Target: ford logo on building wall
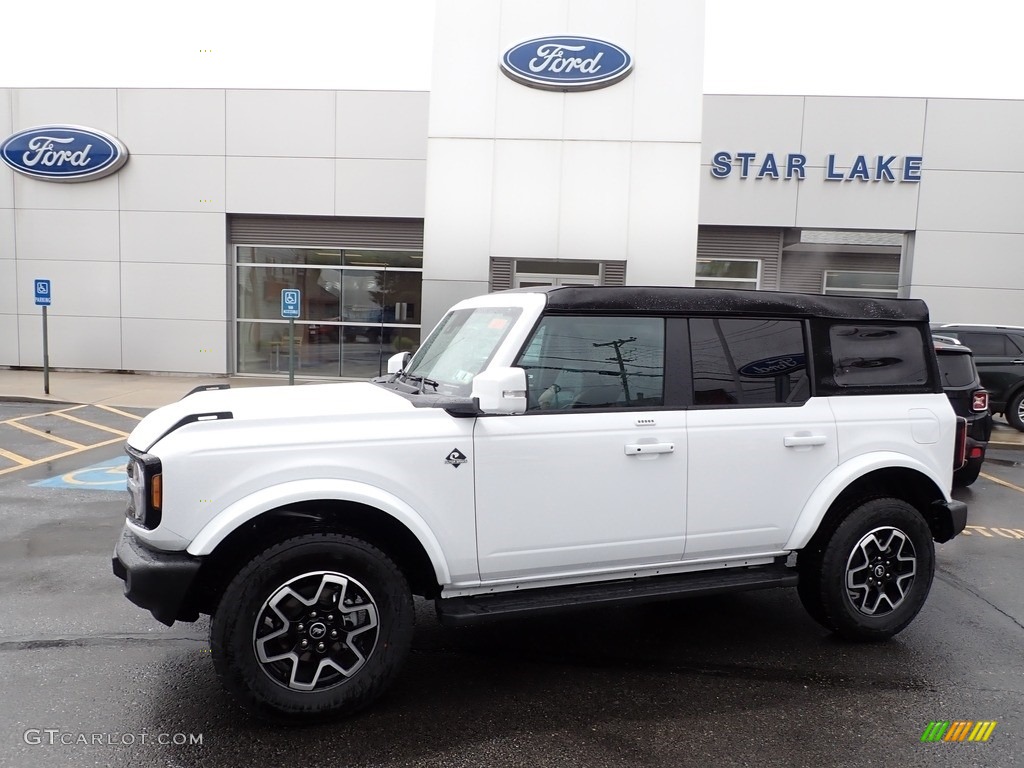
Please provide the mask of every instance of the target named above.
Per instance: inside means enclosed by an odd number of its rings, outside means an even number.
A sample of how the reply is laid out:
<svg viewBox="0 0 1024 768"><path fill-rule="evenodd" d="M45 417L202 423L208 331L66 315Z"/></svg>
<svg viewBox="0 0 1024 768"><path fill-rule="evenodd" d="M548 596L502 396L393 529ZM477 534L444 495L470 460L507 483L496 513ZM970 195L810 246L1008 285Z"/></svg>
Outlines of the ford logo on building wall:
<svg viewBox="0 0 1024 768"><path fill-rule="evenodd" d="M95 180L116 172L128 160L128 150L118 139L95 129L69 125L47 125L23 130L7 138L0 146L0 159L17 172L30 177L47 181L72 182Z"/></svg>
<svg viewBox="0 0 1024 768"><path fill-rule="evenodd" d="M554 36L533 39L520 43L506 51L500 62L501 70L513 80L534 88L561 91L598 89L616 83L630 74L633 66L632 57L619 46L597 39L574 36Z"/></svg>

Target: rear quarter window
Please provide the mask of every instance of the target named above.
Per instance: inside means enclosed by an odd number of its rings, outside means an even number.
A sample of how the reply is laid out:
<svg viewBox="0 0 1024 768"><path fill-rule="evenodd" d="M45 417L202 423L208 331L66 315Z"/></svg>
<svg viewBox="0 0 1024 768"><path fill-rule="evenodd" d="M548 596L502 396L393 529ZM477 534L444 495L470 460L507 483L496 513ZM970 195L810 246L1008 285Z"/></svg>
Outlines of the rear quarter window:
<svg viewBox="0 0 1024 768"><path fill-rule="evenodd" d="M831 326L829 333L835 383L842 387L905 386L923 385L928 382L928 363L920 331L914 326L840 324Z"/></svg>
<svg viewBox="0 0 1024 768"><path fill-rule="evenodd" d="M941 383L943 387L968 387L976 381L975 367L971 355L964 353L945 353L939 352L937 356Z"/></svg>

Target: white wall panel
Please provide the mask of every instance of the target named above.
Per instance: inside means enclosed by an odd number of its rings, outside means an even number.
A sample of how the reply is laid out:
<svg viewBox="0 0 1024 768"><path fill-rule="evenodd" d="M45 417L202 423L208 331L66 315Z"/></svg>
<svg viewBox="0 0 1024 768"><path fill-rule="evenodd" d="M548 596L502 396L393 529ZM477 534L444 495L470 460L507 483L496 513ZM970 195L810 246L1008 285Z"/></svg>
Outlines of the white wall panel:
<svg viewBox="0 0 1024 768"><path fill-rule="evenodd" d="M874 155L922 155L926 103L925 99L833 97L808 96L805 104L802 148L808 159L808 165L822 167L828 154L837 154L837 163L846 158L846 166L857 154Z"/></svg>
<svg viewBox="0 0 1024 768"><path fill-rule="evenodd" d="M1024 232L1024 216L1021 211L1024 198L1024 173L971 172L967 171L945 171L930 169L925 171L921 187L918 225L921 230L947 230L954 231L1018 233Z"/></svg>
<svg viewBox="0 0 1024 768"><path fill-rule="evenodd" d="M527 87L513 81L503 75L499 75L493 134L496 138L517 139L561 139L564 126L567 94Z"/></svg>
<svg viewBox="0 0 1024 768"><path fill-rule="evenodd" d="M118 130L116 89L83 89L37 88L33 89L14 89L13 94L13 131L51 124L72 124L101 130L115 136Z"/></svg>
<svg viewBox="0 0 1024 768"><path fill-rule="evenodd" d="M488 261L480 255L490 255L515 258L553 258L558 254L559 224L561 206L562 162L563 144L551 141L498 141L494 148L493 206L488 217L491 223L490 242L477 255L475 261ZM488 267L486 262L473 270L475 279L486 279Z"/></svg>
<svg viewBox="0 0 1024 768"><path fill-rule="evenodd" d="M19 312L23 313L34 307L34 279L51 279L52 302L48 312L48 316L105 317L118 317L120 313L119 269L118 262L74 261L62 260L22 262L19 258L18 279Z"/></svg>
<svg viewBox="0 0 1024 768"><path fill-rule="evenodd" d="M924 299L928 305L930 316L933 322L948 322L1017 325L1022 324L1020 307L1024 304L1024 288L988 289L972 288L968 286L936 286L912 284L910 290L911 297Z"/></svg>
<svg viewBox="0 0 1024 768"><path fill-rule="evenodd" d="M272 91L228 90L227 95L227 155L232 156L293 157L333 157L335 146L336 99L334 91Z"/></svg>
<svg viewBox="0 0 1024 768"><path fill-rule="evenodd" d="M995 233L938 231L920 230L915 237L913 283L920 286L937 286L970 288L1005 288L1015 285L1021 292L1017 324L1024 322L1024 234L999 234Z"/></svg>
<svg viewBox="0 0 1024 768"><path fill-rule="evenodd" d="M12 102L13 90L0 88L0 136L5 138L14 132L13 127ZM6 164L0 163L0 209L14 207L13 183L14 171L7 167Z"/></svg>
<svg viewBox="0 0 1024 768"><path fill-rule="evenodd" d="M132 154L199 155L223 155L225 151L225 91L213 89L121 89L117 92L119 137Z"/></svg>
<svg viewBox="0 0 1024 768"><path fill-rule="evenodd" d="M132 166L134 159L130 157L127 164L118 173L94 181L73 183L61 183L49 182L14 174L14 193L18 208L94 210L117 210L119 205L118 192L118 178Z"/></svg>
<svg viewBox="0 0 1024 768"><path fill-rule="evenodd" d="M498 2L481 2L477 0L447 0L438 4L434 32L434 47L432 82L452 85L431 90L429 114L429 137L492 137L494 133L497 80L506 78L498 72L501 6Z"/></svg>
<svg viewBox="0 0 1024 768"><path fill-rule="evenodd" d="M17 255L19 260L115 261L119 259L118 211L41 210L31 209L21 209L16 212Z"/></svg>
<svg viewBox="0 0 1024 768"><path fill-rule="evenodd" d="M635 103L631 111L633 119L632 137L634 141L671 141L700 142L702 133L701 96L703 86L704 6L703 2L680 2L676 0L643 0L636 5L635 70L629 77L635 90ZM582 3L584 10L590 3Z"/></svg>
<svg viewBox="0 0 1024 768"><path fill-rule="evenodd" d="M17 292L20 286L17 277L19 263L12 259L0 260L0 314L16 315L18 311L18 299ZM33 293L28 295L27 300L31 302Z"/></svg>
<svg viewBox="0 0 1024 768"><path fill-rule="evenodd" d="M423 328L421 338L425 338L449 308L459 301L488 293L488 282L484 281L456 280L436 280L424 279L422 286L422 298L424 309L422 317Z"/></svg>
<svg viewBox="0 0 1024 768"><path fill-rule="evenodd" d="M120 186L121 210L180 211L194 211L198 212L221 211L225 209L225 165L223 157L203 156L168 156L149 155L134 157L126 167L117 174Z"/></svg>
<svg viewBox="0 0 1024 768"><path fill-rule="evenodd" d="M343 158L426 159L429 94L424 92L389 92L346 91L337 93L335 155Z"/></svg>
<svg viewBox="0 0 1024 768"><path fill-rule="evenodd" d="M951 170L1024 171L1024 142L1020 141L1024 125L1024 101L971 100L961 99L929 99L927 109L927 128L924 140L925 167L929 169Z"/></svg>
<svg viewBox="0 0 1024 768"><path fill-rule="evenodd" d="M795 225L797 200L799 185L805 183L796 180L739 178L737 171L725 179L713 178L710 173L710 166L703 165L700 173L699 223L705 225L767 226L790 227Z"/></svg>
<svg viewBox="0 0 1024 768"><path fill-rule="evenodd" d="M398 217L423 218L426 176L426 160L341 159L336 161L336 190L334 203L336 216Z"/></svg>
<svg viewBox="0 0 1024 768"><path fill-rule="evenodd" d="M800 153L804 96L746 96L714 95L703 98L703 130L702 163L710 164L715 153L725 151L734 157L739 152L756 152L758 166L767 153L774 153L777 161L783 162L787 153ZM740 175L739 167L735 165L730 177ZM784 163L781 167L784 176Z"/></svg>
<svg viewBox="0 0 1024 768"><path fill-rule="evenodd" d="M12 366L21 365L19 349L19 336L18 327L19 319L18 315L0 313L0 365L8 365Z"/></svg>
<svg viewBox="0 0 1024 768"><path fill-rule="evenodd" d="M121 317L128 318L206 320L224 320L227 315L227 269L224 265L148 263L132 262L121 264Z"/></svg>
<svg viewBox="0 0 1024 768"><path fill-rule="evenodd" d="M557 253L559 257L598 260L621 259L626 252L628 225L630 182L630 145L625 142L588 142L581 141L563 143L562 181L560 191L560 221ZM522 192L529 193L528 186Z"/></svg>
<svg viewBox="0 0 1024 768"><path fill-rule="evenodd" d="M630 176L627 283L635 285L693 285L695 271L697 228L696 212L700 185L699 144L637 143L632 146Z"/></svg>
<svg viewBox="0 0 1024 768"><path fill-rule="evenodd" d="M492 204L495 142L482 140L460 140L430 139L428 152L424 230L424 279L446 279L486 281L488 268L486 256L489 252L491 237Z"/></svg>
<svg viewBox="0 0 1024 768"><path fill-rule="evenodd" d="M118 370L124 369L121 362L120 320L115 317L73 316L56 315L51 310L48 314L48 341L49 363L52 368L88 368ZM35 315L29 314L19 316L20 364L26 366L43 366L41 321L38 309Z"/></svg>
<svg viewBox="0 0 1024 768"><path fill-rule="evenodd" d="M122 262L201 263L224 265L226 260L226 220L222 213L123 211L120 215L120 253Z"/></svg>
<svg viewBox="0 0 1024 768"><path fill-rule="evenodd" d="M15 209L0 209L0 260L11 259L16 258L15 221Z"/></svg>
<svg viewBox="0 0 1024 768"><path fill-rule="evenodd" d="M865 181L825 181L825 172L823 168L810 167L806 179L798 183L796 226L811 228L840 228L874 230L914 230L917 223L918 196L921 191L921 184ZM759 185L765 184L768 179L753 182Z"/></svg>
<svg viewBox="0 0 1024 768"><path fill-rule="evenodd" d="M127 370L173 372L188 372L221 374L226 372L228 324L224 321L177 320L155 319L126 319L121 321L121 332L123 339L123 368Z"/></svg>
<svg viewBox="0 0 1024 768"><path fill-rule="evenodd" d="M226 208L230 213L258 213L292 215L334 215L335 177L335 161L330 159L228 157L227 161Z"/></svg>

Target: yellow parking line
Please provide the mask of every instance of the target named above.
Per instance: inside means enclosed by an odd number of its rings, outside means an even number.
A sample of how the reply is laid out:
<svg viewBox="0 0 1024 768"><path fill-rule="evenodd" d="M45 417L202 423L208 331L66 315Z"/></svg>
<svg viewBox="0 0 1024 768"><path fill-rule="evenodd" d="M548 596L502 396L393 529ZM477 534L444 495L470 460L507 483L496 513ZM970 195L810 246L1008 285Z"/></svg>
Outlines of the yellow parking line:
<svg viewBox="0 0 1024 768"><path fill-rule="evenodd" d="M28 426L19 422L20 421L11 420L7 422L11 426L39 437L57 442L76 449L83 449L89 447L78 443L55 436Z"/></svg>
<svg viewBox="0 0 1024 768"><path fill-rule="evenodd" d="M86 450L123 442L123 438L119 437L109 440L72 450L35 460L20 466L12 467L0 470L1 475L16 471L80 453Z"/></svg>
<svg viewBox="0 0 1024 768"><path fill-rule="evenodd" d="M23 466L29 464L32 460L0 448L0 455Z"/></svg>
<svg viewBox="0 0 1024 768"><path fill-rule="evenodd" d="M71 421L101 430L124 437L128 437L128 433L122 431L114 428L92 422L73 416L68 413L61 411L51 414Z"/></svg>
<svg viewBox="0 0 1024 768"><path fill-rule="evenodd" d="M986 473L980 473L980 476L1005 487L1024 493L1024 488L1000 479Z"/></svg>
<svg viewBox="0 0 1024 768"><path fill-rule="evenodd" d="M133 419L137 421L141 421L143 417L124 411L118 409L114 407L100 404L97 404L96 407L101 409Z"/></svg>

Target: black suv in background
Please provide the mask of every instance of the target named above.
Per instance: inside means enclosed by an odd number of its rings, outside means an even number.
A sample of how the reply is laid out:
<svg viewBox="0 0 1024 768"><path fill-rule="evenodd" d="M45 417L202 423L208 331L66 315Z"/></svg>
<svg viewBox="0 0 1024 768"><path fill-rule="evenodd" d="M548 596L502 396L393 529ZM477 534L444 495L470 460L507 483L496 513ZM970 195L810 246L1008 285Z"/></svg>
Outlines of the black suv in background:
<svg viewBox="0 0 1024 768"><path fill-rule="evenodd" d="M1024 432L1024 327L1012 326L956 324L936 324L932 326L933 333L957 339L972 350L982 384L989 392L990 400L989 407L993 413L1003 413L1009 425Z"/></svg>
<svg viewBox="0 0 1024 768"><path fill-rule="evenodd" d="M954 338L933 334L942 385L956 415L965 419L967 423L966 435L965 462L961 467L954 467L953 485L962 487L971 485L977 478L981 470L992 429L992 418L989 408L989 394L982 386L972 355L972 351Z"/></svg>

